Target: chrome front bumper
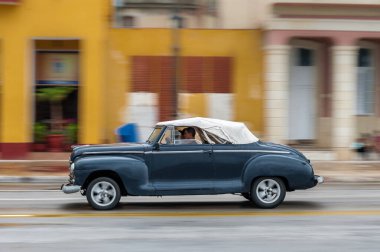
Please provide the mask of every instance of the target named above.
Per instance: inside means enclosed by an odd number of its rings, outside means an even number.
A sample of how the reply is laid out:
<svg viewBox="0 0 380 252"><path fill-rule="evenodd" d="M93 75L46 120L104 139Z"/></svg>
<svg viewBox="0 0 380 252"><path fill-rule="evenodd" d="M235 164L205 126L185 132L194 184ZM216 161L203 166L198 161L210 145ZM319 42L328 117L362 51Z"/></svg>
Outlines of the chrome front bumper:
<svg viewBox="0 0 380 252"><path fill-rule="evenodd" d="M324 183L324 177L316 175L314 177L315 185Z"/></svg>
<svg viewBox="0 0 380 252"><path fill-rule="evenodd" d="M69 194L79 192L81 190L81 186L77 185L67 184L62 184L61 189L65 194Z"/></svg>

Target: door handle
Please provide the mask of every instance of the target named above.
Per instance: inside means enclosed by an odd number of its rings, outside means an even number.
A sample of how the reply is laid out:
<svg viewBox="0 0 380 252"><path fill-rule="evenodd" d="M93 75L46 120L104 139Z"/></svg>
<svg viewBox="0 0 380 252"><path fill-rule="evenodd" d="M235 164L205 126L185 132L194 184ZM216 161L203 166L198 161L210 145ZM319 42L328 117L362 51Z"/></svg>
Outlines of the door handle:
<svg viewBox="0 0 380 252"><path fill-rule="evenodd" d="M212 154L212 150L203 150L203 154L204 153L211 155Z"/></svg>

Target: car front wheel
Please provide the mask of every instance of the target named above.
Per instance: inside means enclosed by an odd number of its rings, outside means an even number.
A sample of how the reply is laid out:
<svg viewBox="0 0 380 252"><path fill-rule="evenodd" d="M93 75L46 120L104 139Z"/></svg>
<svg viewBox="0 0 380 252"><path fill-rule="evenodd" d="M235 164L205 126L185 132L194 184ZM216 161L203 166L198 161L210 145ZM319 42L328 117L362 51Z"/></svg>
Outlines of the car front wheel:
<svg viewBox="0 0 380 252"><path fill-rule="evenodd" d="M279 178L275 177L263 177L255 180L252 185L251 192L251 199L253 203L257 206L261 208L274 208L280 205L283 201L285 197L286 193L286 188L283 181Z"/></svg>
<svg viewBox="0 0 380 252"><path fill-rule="evenodd" d="M112 179L107 177L100 177L93 180L89 185L86 191L86 196L89 203L94 209L101 210L108 210L112 209L119 203L121 196L120 188L116 182Z"/></svg>

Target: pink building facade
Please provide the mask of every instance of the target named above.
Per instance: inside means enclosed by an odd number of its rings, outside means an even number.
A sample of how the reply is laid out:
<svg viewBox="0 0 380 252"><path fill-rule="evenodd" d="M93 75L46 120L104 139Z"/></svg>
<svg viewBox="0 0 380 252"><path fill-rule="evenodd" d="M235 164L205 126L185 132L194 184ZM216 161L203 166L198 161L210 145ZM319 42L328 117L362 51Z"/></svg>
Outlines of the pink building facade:
<svg viewBox="0 0 380 252"><path fill-rule="evenodd" d="M333 149L337 159L352 159L351 145L356 139L362 136L375 135L380 128L380 77L378 71L380 59L380 5L375 4L308 3L308 1L300 1L296 3L288 3L278 1L270 6L271 16L265 24L265 73L266 99L265 112L266 134L267 140L286 143L307 143L319 148Z"/></svg>

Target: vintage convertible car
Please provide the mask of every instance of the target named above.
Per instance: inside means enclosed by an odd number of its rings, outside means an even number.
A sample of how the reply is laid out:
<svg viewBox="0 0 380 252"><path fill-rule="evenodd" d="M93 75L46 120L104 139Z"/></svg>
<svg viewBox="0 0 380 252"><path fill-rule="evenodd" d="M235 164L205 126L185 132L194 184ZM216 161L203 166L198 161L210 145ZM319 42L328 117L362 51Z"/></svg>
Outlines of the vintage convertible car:
<svg viewBox="0 0 380 252"><path fill-rule="evenodd" d="M260 208L275 208L284 200L286 191L311 188L318 184L323 182L323 177L314 175L313 169L308 159L300 152L290 147L261 141L251 133L243 123L198 117L157 123L146 143L136 144L119 144L83 146L75 147L72 152L70 159L70 170L69 183L61 186L64 193L71 193L80 192L87 197L89 204L94 208L100 210L112 209L119 203L121 196L203 195L220 194L239 194L251 201ZM193 140L181 139L181 135L187 127L192 128L195 135Z"/></svg>

